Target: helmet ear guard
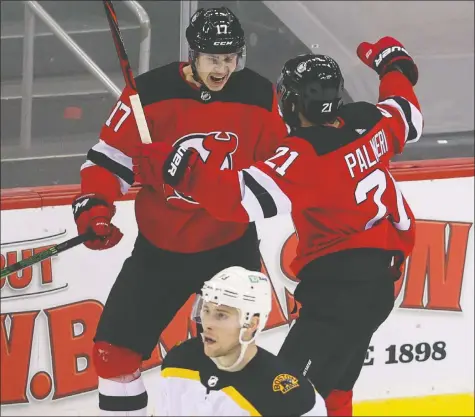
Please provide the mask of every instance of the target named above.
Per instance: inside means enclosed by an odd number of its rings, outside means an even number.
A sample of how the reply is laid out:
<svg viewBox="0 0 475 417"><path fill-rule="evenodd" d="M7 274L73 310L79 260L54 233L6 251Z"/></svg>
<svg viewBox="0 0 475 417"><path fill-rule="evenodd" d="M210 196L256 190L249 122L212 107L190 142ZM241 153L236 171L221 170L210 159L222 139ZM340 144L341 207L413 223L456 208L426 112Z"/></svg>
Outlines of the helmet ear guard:
<svg viewBox="0 0 475 417"><path fill-rule="evenodd" d="M286 79L284 74L281 74L277 82L276 90L279 101L279 107L281 111L284 122L292 129L300 126L299 112L298 105L298 94Z"/></svg>

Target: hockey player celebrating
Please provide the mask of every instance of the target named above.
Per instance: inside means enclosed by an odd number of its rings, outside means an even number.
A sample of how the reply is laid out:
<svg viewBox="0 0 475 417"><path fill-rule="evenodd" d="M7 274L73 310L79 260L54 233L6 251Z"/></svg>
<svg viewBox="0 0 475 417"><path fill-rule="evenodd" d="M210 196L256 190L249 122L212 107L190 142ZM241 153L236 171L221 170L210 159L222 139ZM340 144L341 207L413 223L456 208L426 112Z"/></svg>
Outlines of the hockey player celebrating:
<svg viewBox="0 0 475 417"><path fill-rule="evenodd" d="M167 147L150 145L149 150L150 157L136 158L135 169L144 182L155 182L153 172L178 189L192 196L218 218L226 221L249 222L291 212L298 239L297 253L291 267L300 280L294 296L302 305L298 319L286 338L279 355L306 371L306 375L325 399L329 415L352 415L352 389L360 373L372 335L388 316L394 305L394 281L400 278L400 267L413 248L415 233L415 218L389 171L389 162L394 155L403 151L406 143L419 140L424 122L413 87L418 79L418 67L400 42L390 37L384 37L374 44L362 42L356 51L359 58L380 76L379 101L376 105L364 102L342 105L343 78L338 64L329 56L308 54L291 59L285 64L277 87L285 121L293 128L291 134L277 149L274 156L247 169L218 171L201 160L193 152L174 149L166 159ZM174 172L170 170L172 161L179 163ZM181 161L176 157L181 152Z"/></svg>
<svg viewBox="0 0 475 417"><path fill-rule="evenodd" d="M104 414L126 415L145 413L148 400L139 370L142 360L149 358L159 339L161 333L188 298L200 289L204 281L227 266L237 265L258 271L261 265L255 226L217 220L191 198L164 183L140 189L135 202L136 218L139 232L131 256L126 260L110 292L97 328L92 358L99 380L99 405ZM208 10L199 9L193 16L186 31L190 52L190 62L176 62L150 71L137 77L136 82L153 142L161 142L195 148L204 160L217 168L244 168L253 162L271 156L277 143L287 135L287 129L278 111L277 98L271 82L245 67L246 51L244 33L236 16L227 8L213 8ZM136 145L141 143L134 117L131 113L129 96L133 93L126 88L102 128L99 142L87 153L87 160L81 169L81 192L73 203L74 217L80 234L91 228L99 238L85 244L89 249L102 250L114 247L123 235L111 221L115 211L114 202L127 191L134 181L132 158Z"/></svg>
<svg viewBox="0 0 475 417"><path fill-rule="evenodd" d="M202 338L192 338L172 349L165 357L158 383L153 389L157 396L154 405L154 415L192 416L200 415L217 416L327 416L325 403L309 381L295 367L256 345L255 340L266 324L272 305L271 283L264 274L239 267L228 267L203 284L201 295L197 296L192 313L192 318L203 326Z"/></svg>

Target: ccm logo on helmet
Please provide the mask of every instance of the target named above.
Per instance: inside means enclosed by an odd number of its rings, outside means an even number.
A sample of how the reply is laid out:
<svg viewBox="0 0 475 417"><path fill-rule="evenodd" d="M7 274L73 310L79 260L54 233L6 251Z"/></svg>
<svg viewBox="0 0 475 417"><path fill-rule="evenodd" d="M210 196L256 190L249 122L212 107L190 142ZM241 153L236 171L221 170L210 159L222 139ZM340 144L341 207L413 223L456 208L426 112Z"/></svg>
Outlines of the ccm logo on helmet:
<svg viewBox="0 0 475 417"><path fill-rule="evenodd" d="M408 56L409 54L403 47L397 46L392 46L394 47L390 47L382 51L375 60L374 63L376 67L378 67L383 59L384 58L391 53L399 51L406 53Z"/></svg>
<svg viewBox="0 0 475 417"><path fill-rule="evenodd" d="M171 167L168 169L168 173L173 177L176 173L179 165L186 150L186 149L180 146L177 149L173 156L171 163Z"/></svg>
<svg viewBox="0 0 475 417"><path fill-rule="evenodd" d="M232 45L233 42L231 41L216 41L212 44L215 46L223 46Z"/></svg>

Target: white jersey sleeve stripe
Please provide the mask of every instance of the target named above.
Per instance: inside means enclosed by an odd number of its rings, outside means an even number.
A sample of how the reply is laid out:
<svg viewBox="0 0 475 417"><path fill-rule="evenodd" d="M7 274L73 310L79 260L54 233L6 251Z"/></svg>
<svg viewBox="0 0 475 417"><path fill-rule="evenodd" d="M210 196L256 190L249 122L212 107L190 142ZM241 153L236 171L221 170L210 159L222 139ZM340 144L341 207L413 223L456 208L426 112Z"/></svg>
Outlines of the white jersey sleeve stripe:
<svg viewBox="0 0 475 417"><path fill-rule="evenodd" d="M292 205L290 200L271 177L256 167L242 170L243 191L243 197L242 204L252 221L254 221L265 218L269 218L279 214L286 214L291 212ZM257 208L259 205L259 211Z"/></svg>
<svg viewBox="0 0 475 417"><path fill-rule="evenodd" d="M267 174L256 167L250 167L247 171L267 190L274 200L276 204L277 208L277 214L286 214L291 213L292 209L292 202L273 179Z"/></svg>
<svg viewBox="0 0 475 417"><path fill-rule="evenodd" d="M87 155L87 161L81 166L81 170L94 165L100 166L106 169L119 178L122 193L125 194L134 182L134 177L132 165L132 158L128 156L119 150L109 145L100 139L99 142L90 149Z"/></svg>
<svg viewBox="0 0 475 417"><path fill-rule="evenodd" d="M250 223L264 218L264 214L258 199L254 193L245 185L243 172L239 171L239 179L241 186L241 194L242 198L241 203L247 213L249 217Z"/></svg>
<svg viewBox="0 0 475 417"><path fill-rule="evenodd" d="M407 143L417 142L421 137L423 126L423 118L421 113L411 102L401 97L395 96L378 103L377 107L383 105L391 107L398 111L405 125L405 134L404 141ZM384 115L383 109L380 108L381 113Z"/></svg>
<svg viewBox="0 0 475 417"><path fill-rule="evenodd" d="M403 120L405 127L405 131L404 142L406 142L408 137L409 127L406 119L404 113L401 108L394 99L388 99L386 100L378 103L377 107L379 107L378 108L384 116L384 112L379 108L380 105L385 105L396 109L400 114L402 120Z"/></svg>
<svg viewBox="0 0 475 417"><path fill-rule="evenodd" d="M423 117L421 112L410 102L408 102L410 106L412 118L411 119L413 125L416 131L416 135L414 139L409 138L405 141L408 143L417 142L420 138L422 134L423 126Z"/></svg>

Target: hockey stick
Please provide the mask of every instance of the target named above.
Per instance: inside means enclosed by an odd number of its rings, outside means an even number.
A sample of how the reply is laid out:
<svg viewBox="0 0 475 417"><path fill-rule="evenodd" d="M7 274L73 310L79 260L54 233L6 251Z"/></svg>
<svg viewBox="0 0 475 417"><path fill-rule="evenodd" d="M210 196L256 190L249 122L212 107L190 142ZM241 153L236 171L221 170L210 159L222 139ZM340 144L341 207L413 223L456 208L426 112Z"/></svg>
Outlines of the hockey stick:
<svg viewBox="0 0 475 417"><path fill-rule="evenodd" d="M36 254L28 258L22 260L1 270L0 278L3 278L13 273L30 266L40 262L60 253L70 249L96 237L94 233L91 232L79 235L68 240L58 244L46 250Z"/></svg>
<svg viewBox="0 0 475 417"><path fill-rule="evenodd" d="M136 85L120 31L116 14L111 0L103 0L105 10L120 63L126 85L136 93L129 97L139 133L142 143L147 144L152 143L150 134ZM44 251L16 263L5 268L0 271L0 278L3 278L15 272L47 259L51 257L81 244L96 237L94 233L86 233L75 237L52 247Z"/></svg>
<svg viewBox="0 0 475 417"><path fill-rule="evenodd" d="M147 144L152 143L150 134L138 92L124 44L120 31L116 14L111 1L109 0L103 0L105 10L120 63L126 86L132 89L136 93L129 97L131 105L135 118L137 126L142 143Z"/></svg>

